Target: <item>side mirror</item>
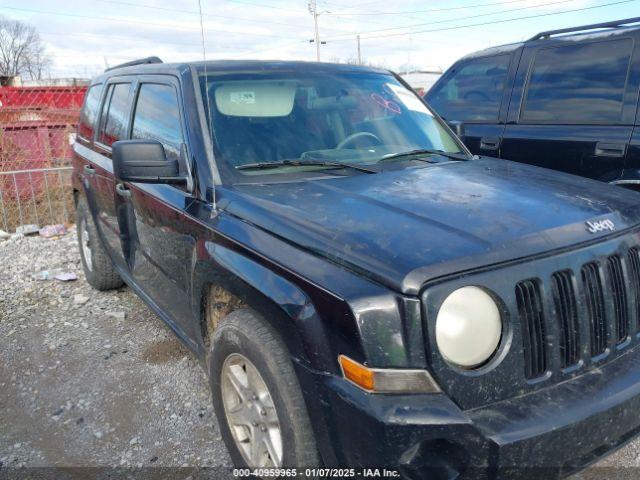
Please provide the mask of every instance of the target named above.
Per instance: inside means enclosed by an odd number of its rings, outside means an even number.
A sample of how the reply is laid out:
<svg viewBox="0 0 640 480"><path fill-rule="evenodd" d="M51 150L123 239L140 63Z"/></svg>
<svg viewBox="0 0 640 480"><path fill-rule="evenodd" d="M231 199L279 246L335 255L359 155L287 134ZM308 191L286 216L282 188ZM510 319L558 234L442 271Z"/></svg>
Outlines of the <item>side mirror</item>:
<svg viewBox="0 0 640 480"><path fill-rule="evenodd" d="M120 181L146 183L183 184L187 182L187 178L179 175L179 165L177 160L167 160L163 146L159 141L145 140L123 140L114 142L112 146L112 157L114 176Z"/></svg>
<svg viewBox="0 0 640 480"><path fill-rule="evenodd" d="M453 130L457 137L464 141L465 131L465 126L463 122L455 120L450 120L452 121L447 122L450 128Z"/></svg>

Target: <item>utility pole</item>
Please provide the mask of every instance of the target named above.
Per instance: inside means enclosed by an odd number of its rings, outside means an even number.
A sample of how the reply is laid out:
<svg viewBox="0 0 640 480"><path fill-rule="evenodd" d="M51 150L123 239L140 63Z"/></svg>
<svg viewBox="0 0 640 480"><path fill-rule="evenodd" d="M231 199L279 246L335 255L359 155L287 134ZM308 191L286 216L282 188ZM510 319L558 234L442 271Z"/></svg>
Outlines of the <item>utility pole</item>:
<svg viewBox="0 0 640 480"><path fill-rule="evenodd" d="M361 51L360 34L357 34L357 52L358 64L361 65L362 65Z"/></svg>
<svg viewBox="0 0 640 480"><path fill-rule="evenodd" d="M315 41L317 61L320 62L320 39L318 25L318 20L319 14L317 8L316 0L310 0L308 6L309 6L309 10L312 15L314 19L315 32L314 43Z"/></svg>

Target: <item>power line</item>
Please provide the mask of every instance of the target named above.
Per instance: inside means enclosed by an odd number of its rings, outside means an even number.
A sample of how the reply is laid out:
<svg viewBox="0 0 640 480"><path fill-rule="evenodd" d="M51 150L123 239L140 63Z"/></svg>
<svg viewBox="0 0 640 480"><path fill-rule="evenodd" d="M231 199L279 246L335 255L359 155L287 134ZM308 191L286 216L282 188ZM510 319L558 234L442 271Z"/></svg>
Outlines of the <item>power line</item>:
<svg viewBox="0 0 640 480"><path fill-rule="evenodd" d="M278 10L291 12L295 13L299 13L301 11L299 10L295 10L271 5L267 5L243 0L225 0L223 1L242 4L265 8Z"/></svg>
<svg viewBox="0 0 640 480"><path fill-rule="evenodd" d="M386 34L371 35L372 33L411 28L419 26L456 21L493 15L543 6L565 3L576 0L561 0L532 7L523 7L497 12L493 12L452 19L447 19L426 23L409 25L401 27L371 30L363 32L362 40L379 39L398 36L422 34L504 23L527 19L543 17L584 11L616 5L634 2L639 0L621 0L605 4L553 12L518 17L505 19L440 28L421 30L413 32L394 32ZM79 18L88 18L134 24L157 25L162 27L194 31L196 30L186 25L175 25L132 20L110 17L103 17L16 7L0 5L0 9L22 11ZM299 45L308 41L303 39L262 49L245 51L235 55L245 55L278 49L293 45ZM250 33L233 31L226 32L239 35L252 35L291 40L288 36L257 33ZM101 37L95 34L40 32L45 35L92 36ZM146 8L155 8L150 5L137 5L130 2L115 0L100 0L107 2L134 5ZM350 38L335 38L335 42L353 41L356 32L350 34ZM196 43L162 41L166 44L185 45L196 46ZM470 7L452 7L444 9L431 9L440 11L461 9ZM115 37L135 39L141 38L110 35L108 34L103 36L109 38ZM527 0L512 0L499 3L501 4L522 2ZM247 4L253 3L237 0L224 0L231 2ZM327 38L341 37L348 34L341 34ZM284 9L272 6L264 6L268 8ZM492 4L482 4L482 6L496 5ZM167 10L162 6L157 9ZM65 55L58 55L61 59Z"/></svg>
<svg viewBox="0 0 640 480"><path fill-rule="evenodd" d="M388 1L384 0L372 2L367 2L353 6L346 7L342 5L337 4L333 2L329 2L325 0L324 3L328 6L335 6L339 8L347 8L360 11L365 11L372 15L379 16L385 13L370 8L366 8L366 10L361 7L364 5L369 5L377 3L381 3L381 1ZM331 16L328 18L342 19L346 21L352 21L352 19L345 18L342 14L342 12L332 12L328 11L327 14ZM379 19L372 19L371 18L367 19L367 23L372 23L389 26L394 24L387 22L383 21L379 21ZM414 16L406 15L402 15L405 17L414 20L415 18ZM352 15L348 12L345 12L346 15ZM517 0L520 1L527 1L525 0Z"/></svg>
<svg viewBox="0 0 640 480"><path fill-rule="evenodd" d="M116 35L108 34L99 34L84 32L59 32L39 31L38 33L45 36L50 35L68 37L68 36L85 37L92 37L100 39L118 39L126 41L135 40L139 41L143 39L152 42L157 42L157 40L152 38L137 36ZM200 47L201 45L200 41L189 42L181 42L169 41L162 39L162 45L170 45L185 46ZM308 40L300 40L295 42L296 44L301 43L306 43Z"/></svg>
<svg viewBox="0 0 640 480"><path fill-rule="evenodd" d="M402 16L415 21L415 14L426 13L434 13L475 8L480 8L498 5L507 5L517 3L528 2L531 0L506 0L498 2L468 5L453 7L437 8L420 10L406 11L386 12L378 10L374 10L369 8L365 9L359 8L363 5L372 4L381 2L369 2L355 6L345 7L353 10L359 10L356 12L327 12L327 14L334 18L338 18L348 20L345 16ZM368 19L366 22L389 26L394 25L393 27L388 28L388 30L404 28L404 27L372 19ZM333 5L342 8L345 6L332 2L324 1L328 5ZM525 8L535 8L541 5L535 5ZM337 34L333 36L333 38L341 36ZM383 29L370 31L382 31ZM429 22L432 23L441 23L439 22ZM445 20L449 22L454 20Z"/></svg>
<svg viewBox="0 0 640 480"><path fill-rule="evenodd" d="M379 10L370 8L372 7L362 8L364 4L359 4L357 5L351 5L347 7L351 12L344 12L347 16L358 15L357 11L358 12L366 12L370 14L369 18L374 15L377 17L379 17L385 13ZM325 0L325 3L330 6L334 6L340 8L345 8L344 6L331 2ZM342 12L333 12L330 14L338 18L345 18L342 16ZM401 17L413 19L414 18L408 15L400 14ZM372 23L384 24L384 22L375 21ZM372 2L368 4L370 5L377 2Z"/></svg>
<svg viewBox="0 0 640 480"><path fill-rule="evenodd" d="M0 5L0 9L19 11L42 14L78 18L84 18L132 24L159 26L165 28L170 28L180 30L184 30L197 31L197 28L171 24L151 22L141 21L110 17L106 17L87 15L33 9ZM291 37L285 37L281 35L277 35L251 32L242 32L216 29L217 31L227 33L242 35L247 35L268 37L285 39Z"/></svg>
<svg viewBox="0 0 640 480"><path fill-rule="evenodd" d="M388 3L388 0L378 0L368 1L360 3L354 5L350 5L346 6L338 4L332 1L331 2L324 0L324 3L331 5L337 6L337 7L353 9L362 10L362 7L369 6L382 3Z"/></svg>
<svg viewBox="0 0 640 480"><path fill-rule="evenodd" d="M623 0L594 6L547 13L525 16L479 23L425 30L411 32L411 35L452 30L503 23L527 19L544 17L589 10L610 6L629 3L639 1L637 0ZM394 33L382 35L374 35L360 38L363 39L388 38L389 37L407 35L406 31L401 33ZM353 41L350 39L338 39L334 42Z"/></svg>
<svg viewBox="0 0 640 480"><path fill-rule="evenodd" d="M104 39L107 38L112 39L135 40L139 40L144 39L152 42L156 40L150 38L137 36L129 36L105 34L80 33L72 32L57 32L39 31L38 33L41 35L51 35L67 37L67 36L86 37L92 37ZM162 43L164 44L184 46L196 46L200 44L196 42L175 42L163 40Z"/></svg>
<svg viewBox="0 0 640 480"><path fill-rule="evenodd" d="M199 16L201 14L197 11L191 10L186 10L168 7L145 4L140 4L132 2L117 0L96 0L105 3L128 6L155 10ZM209 14L203 13L203 17L218 19L240 20L244 22L266 24L270 24L294 28L297 26L290 23L268 20L234 16L219 14ZM344 31L346 30L332 28L329 30L340 31Z"/></svg>
<svg viewBox="0 0 640 480"><path fill-rule="evenodd" d="M118 22L122 23L137 24L149 25L173 28L175 29L190 30L194 29L191 27L187 27L162 23L149 22L110 17L105 17L70 13L66 13L55 11L51 11L36 9L0 5L0 9L42 14L78 18L95 19Z"/></svg>
<svg viewBox="0 0 640 480"><path fill-rule="evenodd" d="M409 29L429 25L446 23L483 17L502 14L517 11L527 10L540 7L549 6L573 2L578 0L560 0L542 4L538 4L534 6L519 7L517 8L491 12L463 17L452 18L448 19L434 21L397 27L393 27L382 29L369 30L364 32L360 32L361 34L374 33L392 30ZM329 37L329 39L341 37L348 34L344 34L340 35L336 35ZM406 32L405 33L410 34L413 32Z"/></svg>
<svg viewBox="0 0 640 480"><path fill-rule="evenodd" d="M377 11L355 12L331 12L332 15L353 16L380 15L411 15L421 13L430 13L447 11L460 10L472 8L479 8L491 6L502 5L517 3L527 2L531 0L508 0L504 1L489 3L485 3L452 7L438 8L407 11L397 11L393 12ZM538 4L532 7L540 6Z"/></svg>
<svg viewBox="0 0 640 480"><path fill-rule="evenodd" d="M236 53L231 51L224 53L233 56L243 56L295 45L300 45L307 42L307 40L300 40L293 42L289 42L272 46L271 47L248 50ZM40 34L51 35L59 35L66 36L70 35L75 36L93 36L101 38L105 38L104 35L81 33L69 33L39 32ZM70 55L68 54L62 54L50 53L48 55L54 58L86 58L88 54L84 53ZM124 56L122 55L114 55L111 53L100 53L92 52L93 55L107 55L111 58L130 59L131 55ZM173 44L185 46L199 47L201 50L201 43L180 43L163 41L162 44ZM139 37L129 37L117 36L117 38L138 39L139 41ZM199 54L193 53L194 57ZM181 52L181 54L185 54L185 52ZM199 55L201 56L201 51Z"/></svg>

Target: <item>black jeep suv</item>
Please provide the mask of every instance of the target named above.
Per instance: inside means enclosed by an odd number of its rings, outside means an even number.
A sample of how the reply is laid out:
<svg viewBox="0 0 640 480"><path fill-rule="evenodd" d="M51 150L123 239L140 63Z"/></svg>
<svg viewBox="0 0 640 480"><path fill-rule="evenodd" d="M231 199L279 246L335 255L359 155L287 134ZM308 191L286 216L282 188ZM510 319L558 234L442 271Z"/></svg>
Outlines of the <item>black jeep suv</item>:
<svg viewBox="0 0 640 480"><path fill-rule="evenodd" d="M498 157L559 170L640 190L640 112L637 108L640 88L640 17L619 21L540 33L526 42L495 47L466 56L454 64L425 96L428 102L447 122L464 123L463 141L474 154Z"/></svg>
<svg viewBox="0 0 640 480"><path fill-rule="evenodd" d="M97 289L115 288L126 282L200 359L209 376L214 406L226 444L236 465L256 469L259 475L293 473L283 467L300 468L307 476L356 475L356 467L390 467L410 478L522 476L561 475L583 466L638 434L640 423L640 194L590 180L508 161L474 157L416 94L391 72L354 66L295 62L224 61L165 65L154 58L110 70L93 80L86 96L74 149L74 187L79 245L86 278ZM318 466L347 468L335 471L317 470Z"/></svg>

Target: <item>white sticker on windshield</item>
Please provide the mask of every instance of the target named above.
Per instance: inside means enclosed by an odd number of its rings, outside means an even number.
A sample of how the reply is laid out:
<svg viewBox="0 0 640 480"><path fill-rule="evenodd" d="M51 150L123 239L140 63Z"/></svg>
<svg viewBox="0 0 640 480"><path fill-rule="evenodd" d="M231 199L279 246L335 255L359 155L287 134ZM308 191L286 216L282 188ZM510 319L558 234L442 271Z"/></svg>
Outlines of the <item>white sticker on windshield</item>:
<svg viewBox="0 0 640 480"><path fill-rule="evenodd" d="M255 104L256 102L255 96L255 92L251 91L231 91L230 94L230 103L237 104L244 104L246 105L251 104Z"/></svg>
<svg viewBox="0 0 640 480"><path fill-rule="evenodd" d="M417 96L413 93L402 86L389 83L386 83L386 85L396 96L404 106L410 110L426 114L432 116L431 112L427 108Z"/></svg>

